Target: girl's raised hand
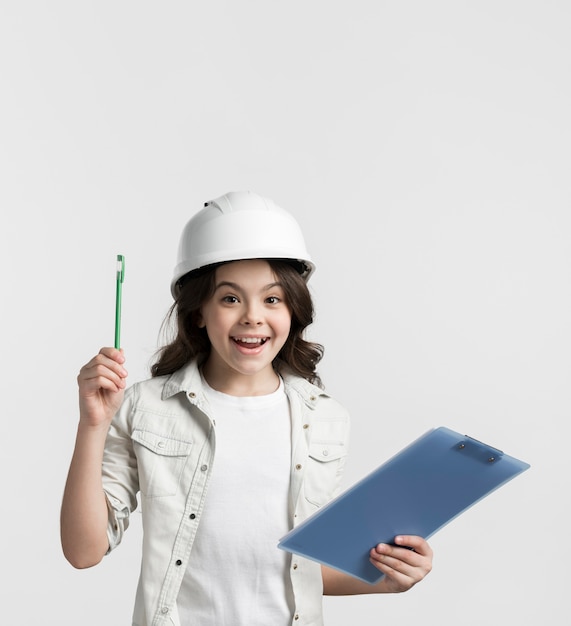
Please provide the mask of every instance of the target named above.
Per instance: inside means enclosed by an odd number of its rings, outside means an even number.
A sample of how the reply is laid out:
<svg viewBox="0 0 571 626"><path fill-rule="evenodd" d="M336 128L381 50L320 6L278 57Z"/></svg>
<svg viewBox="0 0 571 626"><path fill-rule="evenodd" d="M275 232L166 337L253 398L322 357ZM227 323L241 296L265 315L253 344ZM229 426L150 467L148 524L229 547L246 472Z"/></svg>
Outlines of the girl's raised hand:
<svg viewBox="0 0 571 626"><path fill-rule="evenodd" d="M126 384L127 372L123 366L125 359L123 351L110 347L103 347L95 357L82 367L77 378L79 389L80 421L89 426L95 426L108 425L121 404Z"/></svg>

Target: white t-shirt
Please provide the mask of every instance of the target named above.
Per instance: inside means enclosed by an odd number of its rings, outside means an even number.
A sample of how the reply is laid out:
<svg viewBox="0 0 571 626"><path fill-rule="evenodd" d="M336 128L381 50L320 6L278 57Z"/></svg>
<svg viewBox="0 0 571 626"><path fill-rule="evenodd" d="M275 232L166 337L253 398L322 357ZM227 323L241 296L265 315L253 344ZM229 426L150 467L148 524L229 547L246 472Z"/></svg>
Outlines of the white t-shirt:
<svg viewBox="0 0 571 626"><path fill-rule="evenodd" d="M291 624L293 609L293 597L289 573L290 556L277 547L278 540L289 530L289 489L291 458L291 426L288 400L281 380L277 392L265 396L245 397L230 396L206 387L216 430L216 453L204 509L177 602L182 626L285 626Z"/></svg>

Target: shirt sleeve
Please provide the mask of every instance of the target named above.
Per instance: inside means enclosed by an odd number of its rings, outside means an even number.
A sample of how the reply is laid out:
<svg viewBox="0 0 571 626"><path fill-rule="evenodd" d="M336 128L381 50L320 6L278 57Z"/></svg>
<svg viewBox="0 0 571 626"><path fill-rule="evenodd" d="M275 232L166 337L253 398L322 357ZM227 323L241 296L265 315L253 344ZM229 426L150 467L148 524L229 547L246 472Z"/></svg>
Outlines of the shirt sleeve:
<svg viewBox="0 0 571 626"><path fill-rule="evenodd" d="M120 543L129 524L130 514L137 508L137 495L139 487L137 461L131 436L135 389L131 387L126 393L123 403L112 422L106 440L102 468L102 481L108 507L108 525L107 532L109 543L109 551L113 550Z"/></svg>

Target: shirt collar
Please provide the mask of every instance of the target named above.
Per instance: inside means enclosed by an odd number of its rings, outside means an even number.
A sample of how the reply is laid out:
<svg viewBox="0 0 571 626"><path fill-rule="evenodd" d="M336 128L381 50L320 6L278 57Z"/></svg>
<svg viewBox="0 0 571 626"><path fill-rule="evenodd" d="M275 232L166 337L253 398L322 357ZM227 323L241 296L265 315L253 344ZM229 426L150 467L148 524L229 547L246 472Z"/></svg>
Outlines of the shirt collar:
<svg viewBox="0 0 571 626"><path fill-rule="evenodd" d="M162 395L162 399L165 400L181 392L188 394L202 394L202 385L200 373L195 359L169 376L163 388Z"/></svg>
<svg viewBox="0 0 571 626"><path fill-rule="evenodd" d="M195 359L169 376L163 388L162 395L162 399L165 400L181 392L186 394L200 402L204 396L204 391L200 373ZM293 373L283 362L278 362L278 370L284 381L286 393L291 390L299 395L306 405L313 408L319 396L328 396L322 389L303 378Z"/></svg>

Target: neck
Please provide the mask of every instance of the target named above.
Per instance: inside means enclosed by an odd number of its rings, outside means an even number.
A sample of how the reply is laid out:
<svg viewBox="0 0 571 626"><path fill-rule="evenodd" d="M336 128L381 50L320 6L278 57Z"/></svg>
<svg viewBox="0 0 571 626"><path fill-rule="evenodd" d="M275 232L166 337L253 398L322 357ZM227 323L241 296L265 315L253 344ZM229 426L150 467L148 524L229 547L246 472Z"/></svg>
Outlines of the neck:
<svg viewBox="0 0 571 626"><path fill-rule="evenodd" d="M246 397L267 395L273 393L278 389L280 382L279 377L273 368L265 372L261 372L255 375L244 375L237 372L232 373L226 372L221 372L209 366L208 362L202 367L202 373L209 386L217 391L230 395Z"/></svg>

